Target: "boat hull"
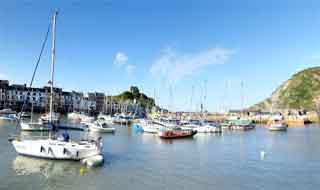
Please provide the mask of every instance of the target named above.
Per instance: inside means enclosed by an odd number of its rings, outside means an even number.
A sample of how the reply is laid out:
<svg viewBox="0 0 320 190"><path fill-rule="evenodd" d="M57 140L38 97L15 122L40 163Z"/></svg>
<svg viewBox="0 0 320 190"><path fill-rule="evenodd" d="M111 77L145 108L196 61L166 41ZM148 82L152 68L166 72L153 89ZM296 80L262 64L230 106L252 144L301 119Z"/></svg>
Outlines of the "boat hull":
<svg viewBox="0 0 320 190"><path fill-rule="evenodd" d="M287 131L288 126L286 125L276 125L274 126L269 126L268 129L270 131Z"/></svg>
<svg viewBox="0 0 320 190"><path fill-rule="evenodd" d="M97 155L102 154L100 150L96 145L92 144L85 143L81 145L81 144L69 142L63 142L56 140L13 140L12 143L15 149L18 154L28 156L41 158L61 160L80 160L88 157Z"/></svg>
<svg viewBox="0 0 320 190"><path fill-rule="evenodd" d="M110 127L104 128L97 127L89 126L89 130L93 132L100 132L107 133L111 133L115 132L115 128Z"/></svg>
<svg viewBox="0 0 320 190"><path fill-rule="evenodd" d="M183 131L179 132L171 131L162 131L158 133L159 137L165 139L173 139L184 138L188 138L193 137L196 133L197 135L197 131L189 131L187 132Z"/></svg>

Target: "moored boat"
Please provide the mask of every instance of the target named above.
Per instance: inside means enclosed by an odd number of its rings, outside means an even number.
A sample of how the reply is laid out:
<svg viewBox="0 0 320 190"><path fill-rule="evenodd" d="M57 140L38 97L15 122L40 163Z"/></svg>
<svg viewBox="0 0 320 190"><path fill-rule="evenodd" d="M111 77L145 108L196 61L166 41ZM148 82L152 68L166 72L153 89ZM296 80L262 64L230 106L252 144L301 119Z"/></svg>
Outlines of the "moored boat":
<svg viewBox="0 0 320 190"><path fill-rule="evenodd" d="M47 131L52 130L52 125L48 124L49 123L44 123L40 121L38 122L28 122L20 121L20 124L21 130L28 131Z"/></svg>
<svg viewBox="0 0 320 190"><path fill-rule="evenodd" d="M182 131L176 130L165 130L163 131L159 131L158 134L159 137L165 139L171 139L182 138L193 137L196 133L197 135L197 131L193 130L180 130Z"/></svg>
<svg viewBox="0 0 320 190"><path fill-rule="evenodd" d="M102 155L102 142L101 138L98 138L98 141L90 140L83 140L76 142L71 140L69 135L66 133L56 138L54 131L49 131L49 137L44 139L26 139L19 137L10 138L9 140L12 144L18 154L35 157L47 158L47 159L70 160L79 160L97 155ZM54 81L55 52L55 32L56 18L58 13L59 12L55 11L53 16L52 29L53 39L52 48L51 71L50 92L50 111L48 115L42 118L49 125L51 125L51 128L56 128L55 120L53 111L54 105L54 89L53 85ZM25 104L25 101L22 107L22 113ZM30 82L30 89L32 85L32 82ZM36 67L33 73L36 73Z"/></svg>
<svg viewBox="0 0 320 190"><path fill-rule="evenodd" d="M10 109L2 109L4 110L0 110L0 120L15 121L17 120L16 112Z"/></svg>
<svg viewBox="0 0 320 190"><path fill-rule="evenodd" d="M106 123L102 121L97 120L97 121L90 123L87 124L89 131L98 132L111 133L115 132L116 129L115 128L110 126Z"/></svg>
<svg viewBox="0 0 320 190"><path fill-rule="evenodd" d="M252 121L245 119L240 119L236 120L230 121L230 129L235 130L241 130L245 131L250 130L255 128L255 126L252 122Z"/></svg>
<svg viewBox="0 0 320 190"><path fill-rule="evenodd" d="M288 125L282 120L270 120L268 123L268 130L271 131L287 131Z"/></svg>
<svg viewBox="0 0 320 190"><path fill-rule="evenodd" d="M57 138L41 139L24 139L16 138L12 139L12 143L16 151L21 155L44 158L52 159L65 160L80 160L84 158L101 154L102 143L93 141L81 141L77 142L71 141L69 136L65 135L65 136Z"/></svg>

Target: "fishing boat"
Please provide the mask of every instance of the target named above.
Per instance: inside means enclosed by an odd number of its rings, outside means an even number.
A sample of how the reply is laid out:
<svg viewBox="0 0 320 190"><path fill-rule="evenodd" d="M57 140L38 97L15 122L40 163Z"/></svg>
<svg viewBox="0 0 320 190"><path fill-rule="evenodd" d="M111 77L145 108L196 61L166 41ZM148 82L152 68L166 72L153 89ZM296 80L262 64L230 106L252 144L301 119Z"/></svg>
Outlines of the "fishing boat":
<svg viewBox="0 0 320 190"><path fill-rule="evenodd" d="M166 130L162 131L159 131L158 134L159 137L165 139L171 139L184 138L193 137L196 133L197 135L197 131L193 130Z"/></svg>
<svg viewBox="0 0 320 190"><path fill-rule="evenodd" d="M79 160L90 157L102 154L102 141L99 137L98 141L90 140L82 140L77 142L70 139L69 134L65 133L60 136L56 136L52 129L49 133L49 137L44 139L25 139L20 136L9 138L17 153L23 155L50 159L67 160ZM52 39L52 49L51 70L50 93L50 106L49 119L47 124L54 128L55 124L53 118L53 110L54 92L53 88L54 80L55 53L55 34L56 18L58 13L59 12L55 11L53 16L52 29L53 38ZM30 89L33 82L34 74L30 83ZM36 74L37 66L34 71ZM25 102L22 107L24 109Z"/></svg>
<svg viewBox="0 0 320 190"><path fill-rule="evenodd" d="M89 131L98 132L111 133L115 132L115 128L113 127L112 127L105 122L101 121L102 120L97 120L97 121L90 123L87 124L88 128Z"/></svg>

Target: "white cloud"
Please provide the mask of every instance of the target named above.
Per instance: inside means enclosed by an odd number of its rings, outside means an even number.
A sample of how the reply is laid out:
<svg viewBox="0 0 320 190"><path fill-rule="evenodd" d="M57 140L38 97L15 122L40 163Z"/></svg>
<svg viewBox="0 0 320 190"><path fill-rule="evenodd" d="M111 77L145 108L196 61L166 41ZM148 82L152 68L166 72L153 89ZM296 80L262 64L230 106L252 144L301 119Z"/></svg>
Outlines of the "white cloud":
<svg viewBox="0 0 320 190"><path fill-rule="evenodd" d="M128 60L128 58L126 54L122 52L117 52L114 59L114 64L120 66L125 65Z"/></svg>
<svg viewBox="0 0 320 190"><path fill-rule="evenodd" d="M160 57L153 63L150 69L151 74L157 78L161 78L165 80L170 81L170 83L175 83L187 76L191 75L198 70L211 65L223 64L227 62L232 54L236 53L234 50L223 48L213 48L201 51L196 53L190 54L179 54L171 48L166 48L168 49L163 50Z"/></svg>
<svg viewBox="0 0 320 190"><path fill-rule="evenodd" d="M135 68L135 66L131 64L128 64L125 69L126 69L127 73L131 74L131 72L132 74Z"/></svg>

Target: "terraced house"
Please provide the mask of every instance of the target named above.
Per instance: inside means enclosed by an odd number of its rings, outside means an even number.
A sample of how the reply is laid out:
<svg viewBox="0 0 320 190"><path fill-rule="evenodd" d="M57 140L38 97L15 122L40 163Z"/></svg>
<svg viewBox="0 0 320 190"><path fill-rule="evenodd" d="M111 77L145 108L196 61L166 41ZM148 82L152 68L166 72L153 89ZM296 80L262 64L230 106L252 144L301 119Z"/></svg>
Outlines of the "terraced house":
<svg viewBox="0 0 320 190"><path fill-rule="evenodd" d="M30 88L26 86L26 84L21 85L19 84L14 84L10 85L8 80L0 80L0 109L10 108L14 110L20 110L25 100L26 102L26 110L30 110L33 105L34 112L46 112L49 110L50 96L50 86L45 86L42 88ZM62 88L54 88L54 110L62 113L75 111L90 112L102 112L105 105L105 97L104 93L95 92L93 93L85 93L72 91L72 92L63 91Z"/></svg>

